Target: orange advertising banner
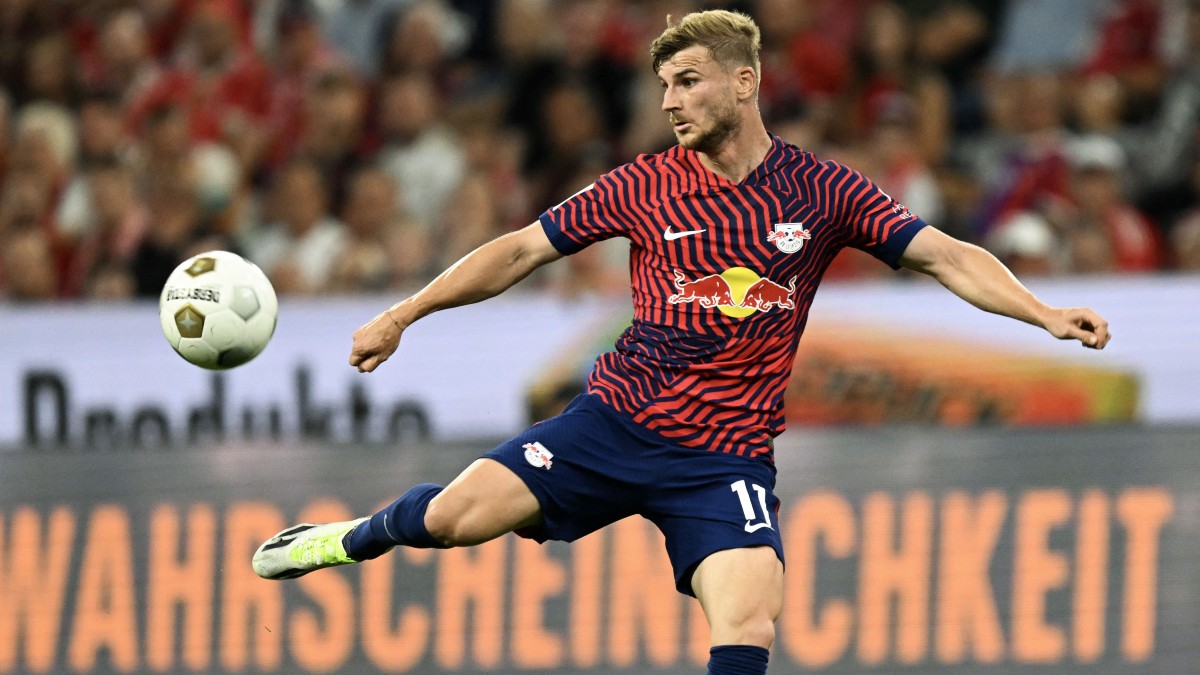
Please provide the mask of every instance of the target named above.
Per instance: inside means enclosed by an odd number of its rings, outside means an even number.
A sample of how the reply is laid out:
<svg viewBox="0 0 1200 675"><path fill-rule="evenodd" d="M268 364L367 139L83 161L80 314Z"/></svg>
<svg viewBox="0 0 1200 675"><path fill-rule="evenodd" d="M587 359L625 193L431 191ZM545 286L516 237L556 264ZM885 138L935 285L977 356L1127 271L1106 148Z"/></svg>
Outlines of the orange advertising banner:
<svg viewBox="0 0 1200 675"><path fill-rule="evenodd" d="M1134 421L1138 414L1139 382L1133 373L1077 361L997 348L984 343L926 333L906 333L878 325L822 324L809 328L802 341L786 396L786 415L790 425L916 423L958 426L974 424L1061 425Z"/></svg>
<svg viewBox="0 0 1200 675"><path fill-rule="evenodd" d="M7 455L0 488L0 672L78 673L133 672L414 672L686 673L704 667L708 632L697 602L676 593L660 533L648 521L634 517L571 544L538 545L510 535L476 548L436 552L401 549L366 564L322 572L291 582L261 581L249 568L250 555L259 543L292 522L341 520L368 512L413 482L450 477L481 449L452 446L236 446L182 453L22 453ZM1193 431L1149 431L1128 427L1098 433L1061 430L1026 432L871 430L787 435L778 446L779 519L787 560L786 593L772 659L773 671L971 673L1146 672L1182 672L1200 660L1194 629L1200 622L1199 530L1192 511L1200 496L1200 435Z"/></svg>

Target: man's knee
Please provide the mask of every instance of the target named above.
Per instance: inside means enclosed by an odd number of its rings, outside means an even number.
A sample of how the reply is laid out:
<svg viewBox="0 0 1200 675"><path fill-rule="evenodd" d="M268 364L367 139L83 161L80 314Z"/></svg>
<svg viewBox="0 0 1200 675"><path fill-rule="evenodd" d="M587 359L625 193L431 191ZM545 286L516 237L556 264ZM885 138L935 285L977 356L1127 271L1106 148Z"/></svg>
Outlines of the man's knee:
<svg viewBox="0 0 1200 675"><path fill-rule="evenodd" d="M465 510L461 504L456 504L454 498L444 492L433 499L429 504L425 513L424 524L430 535L447 547L451 547L471 545L467 532L463 524Z"/></svg>
<svg viewBox="0 0 1200 675"><path fill-rule="evenodd" d="M758 646L769 649L773 644L775 637L775 618L765 609L740 616L714 617L714 624L718 623L725 624L721 626L713 625L713 632L722 636L721 644L737 644Z"/></svg>

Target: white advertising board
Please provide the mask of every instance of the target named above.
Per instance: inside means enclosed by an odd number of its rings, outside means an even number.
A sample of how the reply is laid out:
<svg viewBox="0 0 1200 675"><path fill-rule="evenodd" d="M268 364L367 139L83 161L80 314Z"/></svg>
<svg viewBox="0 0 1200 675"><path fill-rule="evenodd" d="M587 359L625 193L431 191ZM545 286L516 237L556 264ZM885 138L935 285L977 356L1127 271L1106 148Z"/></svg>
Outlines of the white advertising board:
<svg viewBox="0 0 1200 675"><path fill-rule="evenodd" d="M19 444L42 445L94 445L179 443L193 436L236 438L268 437L379 441L427 429L426 437L441 440L502 436L525 426L524 391L542 361L575 336L606 323L612 315L611 304L567 302L546 297L514 296L430 316L405 333L401 349L377 372L362 375L348 365L352 331L393 301L379 297L348 300L284 300L275 336L263 354L244 366L217 374L188 364L174 353L160 332L155 304L88 304L32 307L0 306L0 446Z"/></svg>
<svg viewBox="0 0 1200 675"><path fill-rule="evenodd" d="M1154 276L1113 276L1026 280L1026 284L1042 301L1055 306L1089 306L1109 321L1114 338L1102 353L1084 349L1076 342L1056 341L1038 328L976 310L931 280L922 278L911 283L822 285L811 310L810 326L823 322L886 326L891 330L922 336L954 337L1005 350L1073 360L1099 367L1121 369L1135 374L1141 384L1139 420L1157 424L1200 424L1200 317L1200 275L1162 275Z"/></svg>
<svg viewBox="0 0 1200 675"><path fill-rule="evenodd" d="M626 299L569 301L546 296L514 294L430 316L407 331L399 352L376 373L361 375L347 365L351 332L392 300L381 297L284 301L274 341L256 361L218 376L190 365L174 354L161 335L153 303L34 306L0 305L0 445L154 445L222 434L227 438L308 438L337 441L381 441L422 432L435 441L507 436L526 425L524 392L548 360L597 331L610 332L628 310ZM885 326L893 332L958 337L1011 351L1073 359L1135 373L1141 383L1140 420L1150 423L1200 423L1200 314L1200 275L1033 281L1028 285L1051 305L1090 305L1110 320L1115 340L1101 353L1083 350L1076 344L1056 341L1035 328L975 310L929 280L824 285L815 300L809 325Z"/></svg>

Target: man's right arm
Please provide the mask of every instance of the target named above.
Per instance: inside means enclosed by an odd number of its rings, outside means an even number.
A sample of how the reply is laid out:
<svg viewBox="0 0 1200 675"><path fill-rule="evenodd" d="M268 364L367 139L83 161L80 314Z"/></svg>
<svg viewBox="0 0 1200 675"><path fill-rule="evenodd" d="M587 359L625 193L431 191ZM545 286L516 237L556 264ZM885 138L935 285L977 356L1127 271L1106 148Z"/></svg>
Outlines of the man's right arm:
<svg viewBox="0 0 1200 675"><path fill-rule="evenodd" d="M475 303L496 296L529 275L535 269L562 256L547 237L539 221L520 230L504 235L476 249L446 270L417 293L395 304L358 329L354 334L350 365L358 368L360 372L371 372L390 357L396 351L402 331L422 317L439 310Z"/></svg>

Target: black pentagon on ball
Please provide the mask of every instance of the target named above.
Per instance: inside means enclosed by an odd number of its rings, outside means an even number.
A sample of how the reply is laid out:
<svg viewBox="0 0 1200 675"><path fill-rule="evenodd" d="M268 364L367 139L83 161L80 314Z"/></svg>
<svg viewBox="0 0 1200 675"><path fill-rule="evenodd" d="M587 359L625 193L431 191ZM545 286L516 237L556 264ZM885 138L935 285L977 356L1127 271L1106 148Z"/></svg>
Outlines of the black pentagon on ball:
<svg viewBox="0 0 1200 675"><path fill-rule="evenodd" d="M235 347L219 353L217 363L221 368L232 368L244 364L252 359L257 355L254 350L247 347Z"/></svg>
<svg viewBox="0 0 1200 675"><path fill-rule="evenodd" d="M174 320L181 337L186 338L200 338L202 334L204 322L204 315L189 304L184 306L175 313Z"/></svg>
<svg viewBox="0 0 1200 675"><path fill-rule="evenodd" d="M216 266L216 259L211 257L201 257L194 260L193 263L184 271L193 278L200 275L214 270Z"/></svg>

